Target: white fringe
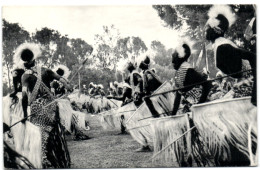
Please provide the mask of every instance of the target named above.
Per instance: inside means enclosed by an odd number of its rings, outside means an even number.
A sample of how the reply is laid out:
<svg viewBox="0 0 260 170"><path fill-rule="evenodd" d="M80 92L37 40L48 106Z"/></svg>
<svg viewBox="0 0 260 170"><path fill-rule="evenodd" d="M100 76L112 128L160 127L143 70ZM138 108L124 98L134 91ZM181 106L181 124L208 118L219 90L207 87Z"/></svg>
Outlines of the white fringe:
<svg viewBox="0 0 260 170"><path fill-rule="evenodd" d="M59 109L59 115L61 123L65 128L67 131L71 132L71 125L72 119L72 115L74 111L72 108L70 103L69 100L65 99L61 99L57 100L57 101Z"/></svg>
<svg viewBox="0 0 260 170"><path fill-rule="evenodd" d="M27 121L26 122L25 124L21 123L19 123L13 127L12 127L11 131L13 135L15 147L15 150L20 154L27 158L36 168L42 168L42 162L41 157L42 159L41 152L41 133L40 128L34 125ZM19 101L15 106L12 112L11 117L11 123L13 124L23 119L23 111L21 101L20 99Z"/></svg>
<svg viewBox="0 0 260 170"><path fill-rule="evenodd" d="M193 118L195 124L205 144L211 155L213 155L217 158L222 160L227 161L231 160L230 154L231 152L229 143L235 147L250 158L250 152L248 148L248 134L249 126L252 122L252 133L257 137L257 111L256 107L252 105L250 101L250 97L245 97L236 99L220 100L208 103L196 105L192 106ZM252 141L257 142L257 138L252 137ZM253 155L253 160L255 160L256 155Z"/></svg>
<svg viewBox="0 0 260 170"><path fill-rule="evenodd" d="M131 116L128 120L127 118L126 125L127 129L130 129L129 132L134 139L139 143L142 145L146 146L148 142L151 143L153 142L153 135L154 133L151 127L152 126L146 126L151 123L149 122L154 119L156 119L152 117L152 114L149 109L145 103L143 103ZM172 92L162 95L154 96L150 98L155 108L160 115L161 113L160 117L167 116L163 113L170 111L172 111L175 96L173 92ZM162 92L172 90L172 87L169 82L164 82L153 94L161 93Z"/></svg>
<svg viewBox="0 0 260 170"><path fill-rule="evenodd" d="M191 149L191 134L189 133L186 134L185 137L180 138L180 139L171 145L170 144L190 128L190 126L188 118L188 114L183 114L183 115L168 117L155 119L151 122L151 126L153 130L154 134L153 142L154 144L154 155L155 155L159 152L165 147L169 145L170 145L168 148L163 151L156 157L155 157L153 161L158 160L164 162L175 162L177 161L180 166L182 162L186 162L187 156L191 154L192 150Z"/></svg>
<svg viewBox="0 0 260 170"><path fill-rule="evenodd" d="M11 107L10 109L12 101L13 100L9 97L9 93L8 95L2 98L3 110L2 109L3 113L3 122L9 126L10 126L11 120L10 118L11 114L10 116L11 112Z"/></svg>
<svg viewBox="0 0 260 170"><path fill-rule="evenodd" d="M37 126L33 124L28 121L26 121L25 135L24 140L24 149L22 152L25 157L27 157L30 162L37 168L42 168L42 163L41 146L41 142L42 144L41 137L41 132L40 127Z"/></svg>
<svg viewBox="0 0 260 170"><path fill-rule="evenodd" d="M77 111L73 111L73 117L74 115L77 120L76 123L77 123L77 127L81 129L82 130L87 130L85 124L86 120L86 116L85 113L84 113Z"/></svg>
<svg viewBox="0 0 260 170"><path fill-rule="evenodd" d="M134 111L131 111L137 109L134 103L132 102L122 107L119 107L115 109L111 109L111 110L99 113L100 118L100 122L104 130L105 129L113 129L120 130L121 127L120 124L121 115L123 115L125 116L125 120L129 119L129 118ZM129 111L130 112L125 112L125 111Z"/></svg>

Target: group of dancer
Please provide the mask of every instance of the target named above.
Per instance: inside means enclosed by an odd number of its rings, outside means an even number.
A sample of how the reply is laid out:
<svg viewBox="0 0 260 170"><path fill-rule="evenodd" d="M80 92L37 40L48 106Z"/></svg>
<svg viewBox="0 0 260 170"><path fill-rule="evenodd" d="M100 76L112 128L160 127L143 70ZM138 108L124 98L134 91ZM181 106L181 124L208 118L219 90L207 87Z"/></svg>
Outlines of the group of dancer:
<svg viewBox="0 0 260 170"><path fill-rule="evenodd" d="M205 37L212 45L214 53L215 65L218 70L215 81L208 80L208 75L205 76L205 73L197 71L188 61L193 51L193 45L191 40L187 37L182 40L172 54L172 63L175 70L175 86L176 92L173 111L167 114L170 115L176 115L180 108L180 104L183 104L182 113L190 112L190 108L192 104L198 104L224 97L228 92L233 91L228 96L234 97L251 96L251 101L253 105L257 106L256 95L256 55L255 51L248 51L237 47L233 42L228 39L224 38L225 33L227 32L229 28L235 21L235 15L228 6L213 6L209 12L209 18L205 26ZM141 62L134 62L128 61L123 72L127 74L126 78L123 83L123 91L122 95L111 95L111 98L123 101L123 106L133 100L137 107L143 102L145 102L154 118L159 116L151 101L149 96L163 84L160 79L150 67L150 57L146 56L145 58L142 58ZM247 88L243 92L243 84L253 84L251 88ZM148 146L144 146L138 151L148 151L150 150ZM251 72L251 76L245 81L247 74L246 72ZM111 94L119 94L117 92L119 88L117 87ZM218 96L212 97L216 92L219 92ZM253 30L254 35L251 38L255 37L255 30ZM251 70L244 70L249 67ZM214 90L217 85L218 87Z"/></svg>
<svg viewBox="0 0 260 170"><path fill-rule="evenodd" d="M59 67L54 71L48 68L42 67L36 65L36 60L40 55L40 47L34 44L26 43L18 47L14 56L14 62L17 67L13 72L13 80L14 92L9 95L16 101L18 92L22 92L22 106L25 120L20 123L28 121L41 128L42 148L42 168L69 168L71 163L69 154L64 136L64 132L61 124L59 120L59 110L55 98L62 96L68 92L74 91L67 79L68 78L66 68ZM226 75L239 80L243 80L243 65L245 60L248 61L251 68L253 77L252 104L257 105L256 96L256 55L254 51L248 51L239 48L231 41L225 38L224 35L235 21L235 15L228 6L217 7L213 6L209 12L209 18L205 27L206 39L213 44L214 55L216 66L221 72L222 76ZM150 62L151 58L148 55L136 62L128 62L123 71L127 74L120 87L116 81L110 89L110 93L106 98L123 101L123 106L133 101L138 108L144 101L154 117L160 117L150 99L150 95L163 84L159 77L155 73L154 69L150 68ZM189 40L183 40L172 54L172 61L173 67L176 71L175 77L176 95L173 110L169 115L176 115L179 109L182 98L193 104L202 103L207 101L212 85L203 74L199 72L187 62L192 53L192 46ZM91 97L98 95L105 96L103 86L90 83L88 93ZM138 151L150 151L149 145L143 147ZM190 104L182 111L188 113ZM30 107L30 118L28 111L28 107Z"/></svg>

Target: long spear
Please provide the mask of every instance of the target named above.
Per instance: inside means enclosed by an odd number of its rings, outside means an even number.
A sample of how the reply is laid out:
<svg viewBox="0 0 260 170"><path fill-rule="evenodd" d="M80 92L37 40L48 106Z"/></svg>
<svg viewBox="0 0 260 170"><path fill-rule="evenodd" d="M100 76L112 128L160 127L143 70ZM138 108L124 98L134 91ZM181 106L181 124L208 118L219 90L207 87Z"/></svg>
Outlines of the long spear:
<svg viewBox="0 0 260 170"><path fill-rule="evenodd" d="M146 120L144 119L154 118L154 116L148 116L150 117L146 117L138 120L139 121ZM158 115L162 115L167 114L173 112L171 111L167 111L169 112L164 112ZM182 107L177 110L179 110L183 109L183 107ZM166 116L164 117L168 117L170 116ZM175 114L174 116L176 116Z"/></svg>
<svg viewBox="0 0 260 170"><path fill-rule="evenodd" d="M50 105L57 101L58 100L63 98L69 95L70 94L76 93L74 92L71 93L64 94L63 96L62 96L56 99L55 99L51 102L44 106L43 107L45 108ZM19 121L15 123L9 127L8 131L10 131L10 129L19 123L26 120L28 118L36 114L36 113L29 115L25 117ZM74 74L71 78L70 81L72 81L75 76L76 74L77 76L77 74L84 65L88 59L87 57L83 62L81 66L79 68Z"/></svg>
<svg viewBox="0 0 260 170"><path fill-rule="evenodd" d="M155 96L162 95L160 94L165 94L170 92L174 92L180 90L190 87L203 84L204 83L214 81L219 79L223 79L224 78L229 77L236 74L248 72L250 72L254 69L248 69L250 70L246 70L242 71L229 74L228 74L225 76L223 76L219 78L215 78L213 79L200 82L185 86L185 87L178 88L171 90L159 93L154 94L144 97L145 98L149 98Z"/></svg>

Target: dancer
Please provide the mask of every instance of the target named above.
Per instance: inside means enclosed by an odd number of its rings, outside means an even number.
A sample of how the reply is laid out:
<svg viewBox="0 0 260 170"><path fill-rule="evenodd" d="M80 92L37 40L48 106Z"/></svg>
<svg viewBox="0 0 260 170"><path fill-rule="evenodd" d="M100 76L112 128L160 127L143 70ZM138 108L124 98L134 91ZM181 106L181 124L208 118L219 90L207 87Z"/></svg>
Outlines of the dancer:
<svg viewBox="0 0 260 170"><path fill-rule="evenodd" d="M113 99L122 101L122 103L121 107L133 101L132 96L132 90L129 84L128 83L124 83L123 86L123 95L121 96L107 96L108 99Z"/></svg>
<svg viewBox="0 0 260 170"><path fill-rule="evenodd" d="M25 72L22 77L22 105L25 119L28 115L27 109L29 105L31 109L31 117L26 119L35 125L41 127L41 139L42 143L41 147L42 151L42 168L69 168L71 163L69 154L63 132L60 123L58 115L57 104L56 102L51 103L54 98L50 90L50 83L55 79L63 83L63 84L67 89L71 90L71 88L64 79L49 69L42 67L36 67L35 62L36 58L40 56L40 49L38 45L29 43L26 43L19 46L14 56L14 60L18 63L22 63L25 68ZM50 106L45 107L48 103Z"/></svg>
<svg viewBox="0 0 260 170"><path fill-rule="evenodd" d="M185 104L183 111L184 113L190 111L189 109L192 103L193 104L198 103L202 103L206 101L208 93L209 93L211 87L211 83L207 81L206 77L201 74L194 69L187 61L193 51L192 49L193 43L190 39L186 38L183 38L182 41L176 49L174 53L172 55L172 60L173 66L176 71L175 83L177 88L184 88L176 92L176 96L175 98L174 105L172 115L176 115L177 111L178 111L181 100L181 96L184 96L184 100ZM205 82L200 85L194 85L192 84L202 83L200 82Z"/></svg>
<svg viewBox="0 0 260 170"><path fill-rule="evenodd" d="M143 81L142 77L138 71L137 72L136 68L132 62L128 62L126 68L129 74L128 78L127 79L129 80L132 91L132 97L136 106L139 107L141 105L143 96L144 96L143 89Z"/></svg>
<svg viewBox="0 0 260 170"><path fill-rule="evenodd" d="M54 72L65 79L67 82L68 84L68 78L70 74L70 70L64 65L59 65L55 67L53 71ZM66 93L65 86L64 88L63 84L56 80L54 80L51 84L51 86L54 88L54 92L55 96L61 96L65 94Z"/></svg>
<svg viewBox="0 0 260 170"><path fill-rule="evenodd" d="M73 113L72 118L71 129L72 133L74 130L74 140L83 140L88 139L90 138L86 135L84 133L78 125L78 120L77 118ZM54 72L56 73L63 78L68 82L68 78L71 72L70 71L68 67L64 65L59 65L54 68ZM52 83L52 84L54 88L56 97L58 97L64 95L66 93L65 86L63 84L56 80L55 79ZM72 107L75 109L76 105L77 107L76 103L71 103Z"/></svg>
<svg viewBox="0 0 260 170"><path fill-rule="evenodd" d="M144 57L146 58L139 58L140 62L139 60L140 63L138 63L139 68L142 70L143 74L143 87L144 95L147 96L151 95L152 93L162 85L162 83L157 75L150 69L149 70L150 58L147 56ZM148 97L146 98L144 98L144 100L150 111L154 117L160 117L159 113L158 113L154 107L154 106L150 98Z"/></svg>
<svg viewBox="0 0 260 170"><path fill-rule="evenodd" d="M239 48L231 41L223 37L225 33L228 29L235 21L236 17L234 13L232 12L230 7L225 5L215 5L209 10L208 14L209 18L206 24L206 39L213 43L215 61L217 66L223 73L228 74L232 74L231 77L239 79L243 77L243 73L238 73L242 71L245 64L245 60L247 60L251 66L254 79L253 88L251 96L252 96L251 102L256 106L257 105L256 90L256 55L253 53ZM237 73L239 74L233 74Z"/></svg>

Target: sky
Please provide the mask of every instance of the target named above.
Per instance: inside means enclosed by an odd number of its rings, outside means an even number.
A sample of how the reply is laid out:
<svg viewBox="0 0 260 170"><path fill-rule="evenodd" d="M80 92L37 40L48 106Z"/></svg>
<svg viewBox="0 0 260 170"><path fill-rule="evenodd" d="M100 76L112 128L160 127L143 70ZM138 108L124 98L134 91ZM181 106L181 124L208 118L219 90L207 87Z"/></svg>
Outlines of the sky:
<svg viewBox="0 0 260 170"><path fill-rule="evenodd" d="M152 40L156 40L160 41L168 48L174 48L177 44L178 32L170 28L164 26L163 22L159 17L156 10L153 9L151 5L125 5L117 6L99 5L93 6L87 5L89 6L4 6L2 9L2 18L3 18L12 23L19 23L23 28L31 33L44 27L47 27L58 31L63 35L67 34L71 38L82 38L88 43L92 45L94 44L94 35L102 32L102 26L105 25L109 26L113 24L119 31L121 37L134 36L139 36L149 48Z"/></svg>

